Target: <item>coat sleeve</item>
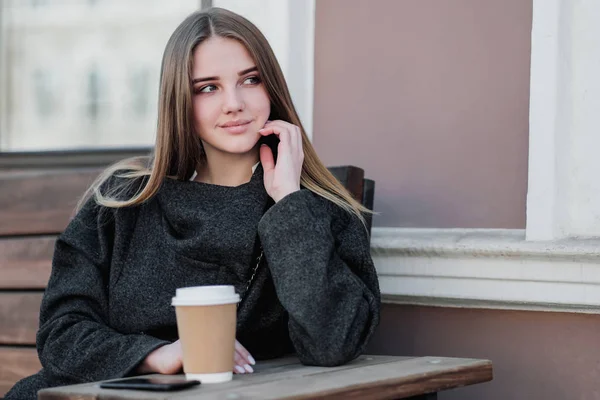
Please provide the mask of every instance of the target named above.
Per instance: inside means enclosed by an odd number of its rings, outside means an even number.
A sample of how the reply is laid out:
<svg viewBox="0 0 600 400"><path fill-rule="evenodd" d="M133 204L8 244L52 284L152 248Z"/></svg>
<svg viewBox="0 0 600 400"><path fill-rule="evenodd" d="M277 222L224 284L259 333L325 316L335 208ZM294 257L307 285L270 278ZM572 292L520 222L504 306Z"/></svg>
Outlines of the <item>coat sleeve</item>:
<svg viewBox="0 0 600 400"><path fill-rule="evenodd" d="M111 329L108 310L109 298L109 273L114 236L114 220L115 210L98 207L91 199L79 212L59 237L55 246L51 276L42 303L40 313L40 326L37 336L37 345L40 361L46 372L58 379L67 379L82 382L94 381L125 376L132 373L136 366L153 350L167 343L151 336L138 334L123 334Z"/></svg>
<svg viewBox="0 0 600 400"><path fill-rule="evenodd" d="M279 300L288 313L290 338L301 361L308 365L335 366L350 361L361 354L379 322L380 310L380 294L377 276L370 254L370 246L367 232L360 220L339 207L307 190L303 189L285 197L267 211L259 223L259 234Z"/></svg>

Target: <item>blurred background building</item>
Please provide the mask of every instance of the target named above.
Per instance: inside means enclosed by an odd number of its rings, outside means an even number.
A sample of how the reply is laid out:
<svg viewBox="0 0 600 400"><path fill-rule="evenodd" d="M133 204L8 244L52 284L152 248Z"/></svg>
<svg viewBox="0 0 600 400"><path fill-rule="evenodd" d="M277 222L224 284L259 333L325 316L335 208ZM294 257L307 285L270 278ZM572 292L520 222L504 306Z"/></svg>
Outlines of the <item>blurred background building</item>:
<svg viewBox="0 0 600 400"><path fill-rule="evenodd" d="M154 142L157 110L157 97L161 58L169 36L185 17L201 7L202 1L196 0L1 0L0 8L0 151L37 151L92 148L115 148L149 146ZM310 96L311 84L306 85L299 73L302 66L304 54L312 53L309 48L292 53L290 40L297 40L291 33L290 26L312 34L312 29L297 27L308 20L299 15L305 7L292 2L271 0L256 2L237 0L216 0L213 5L227 7L249 18L261 28L270 41L287 76L296 101L305 120L311 117L306 101Z"/></svg>
<svg viewBox="0 0 600 400"><path fill-rule="evenodd" d="M2 151L47 150L80 148L149 145L154 140L160 60L168 37L184 17L199 7L196 0L151 1L111 0L4 0L2 4L1 45L2 98L0 142Z"/></svg>

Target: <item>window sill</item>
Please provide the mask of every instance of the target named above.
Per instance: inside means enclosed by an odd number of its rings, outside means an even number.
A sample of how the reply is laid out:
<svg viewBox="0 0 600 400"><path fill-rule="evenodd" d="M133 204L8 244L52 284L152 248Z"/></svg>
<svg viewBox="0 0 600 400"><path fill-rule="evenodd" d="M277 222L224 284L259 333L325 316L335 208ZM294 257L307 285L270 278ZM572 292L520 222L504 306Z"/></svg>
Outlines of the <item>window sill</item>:
<svg viewBox="0 0 600 400"><path fill-rule="evenodd" d="M58 169L84 167L105 167L113 163L129 157L147 156L151 154L152 147L131 147L129 148L78 149L73 150L26 152L0 152L0 171L15 170L42 169Z"/></svg>
<svg viewBox="0 0 600 400"><path fill-rule="evenodd" d="M453 307L514 309L525 310L600 313L600 239L569 239L557 241L533 242L525 241L525 230L444 229L374 228L371 243L373 259L379 275L383 301L389 303Z"/></svg>

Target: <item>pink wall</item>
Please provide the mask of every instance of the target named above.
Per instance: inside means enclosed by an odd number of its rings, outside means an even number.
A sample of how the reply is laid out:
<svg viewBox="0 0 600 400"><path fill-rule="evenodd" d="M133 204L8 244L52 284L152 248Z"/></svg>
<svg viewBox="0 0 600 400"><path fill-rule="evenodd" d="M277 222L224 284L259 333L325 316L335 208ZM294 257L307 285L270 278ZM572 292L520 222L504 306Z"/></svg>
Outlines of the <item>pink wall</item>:
<svg viewBox="0 0 600 400"><path fill-rule="evenodd" d="M382 314L382 322L370 345L369 353L411 356L441 356L491 359L494 367L494 378L491 382L453 390L440 395L440 400L588 400L600 398L600 348L597 344L600 330L600 316L596 315L538 312L462 309L390 305L385 305Z"/></svg>
<svg viewBox="0 0 600 400"><path fill-rule="evenodd" d="M368 176L376 180L375 209L383 214L374 218L375 226L495 228L524 228L527 180L530 37L532 10L532 0L318 0L316 6L314 144L326 165L354 164L364 168Z"/></svg>

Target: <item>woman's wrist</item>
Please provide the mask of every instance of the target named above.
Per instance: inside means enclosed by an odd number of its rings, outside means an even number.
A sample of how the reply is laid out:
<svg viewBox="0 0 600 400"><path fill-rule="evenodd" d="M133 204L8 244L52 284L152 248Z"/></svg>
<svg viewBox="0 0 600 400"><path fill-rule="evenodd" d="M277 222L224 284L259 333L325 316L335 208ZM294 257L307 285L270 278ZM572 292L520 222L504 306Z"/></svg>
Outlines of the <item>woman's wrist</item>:
<svg viewBox="0 0 600 400"><path fill-rule="evenodd" d="M151 373L170 374L176 373L180 367L180 363L177 352L171 350L178 350L171 344L166 344L155 349L150 353L146 357L139 365L136 369L136 373L143 374Z"/></svg>
<svg viewBox="0 0 600 400"><path fill-rule="evenodd" d="M145 374L154 372L151 367L149 363L148 359L150 355L148 355L137 367L135 370L136 375L137 374Z"/></svg>
<svg viewBox="0 0 600 400"><path fill-rule="evenodd" d="M280 193L279 193L273 198L276 203L278 202L289 195L298 191L300 191L300 190L299 186L298 188L293 188L285 190Z"/></svg>
<svg viewBox="0 0 600 400"><path fill-rule="evenodd" d="M154 362L156 355L159 350L165 346L165 344L155 349L145 357L143 361L139 364L135 371L139 374L155 373L158 372Z"/></svg>

